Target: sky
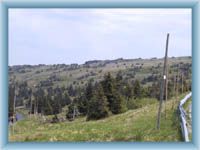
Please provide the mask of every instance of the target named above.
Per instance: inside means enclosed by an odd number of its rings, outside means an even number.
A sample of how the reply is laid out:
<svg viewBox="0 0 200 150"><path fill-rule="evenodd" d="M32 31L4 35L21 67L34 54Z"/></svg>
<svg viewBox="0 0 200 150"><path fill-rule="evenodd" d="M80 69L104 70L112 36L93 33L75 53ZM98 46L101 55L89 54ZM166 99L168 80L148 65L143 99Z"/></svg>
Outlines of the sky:
<svg viewBox="0 0 200 150"><path fill-rule="evenodd" d="M150 58L155 57L159 58L164 57L167 33L170 33L169 42L169 51L168 55L171 57L184 56L191 56L192 51L191 46L192 41L191 34L191 9L138 9L134 8L130 9L93 9L19 9L9 8L9 66L27 64L31 65L44 64L68 64L75 63L82 64L86 61L91 60L101 60L122 58L126 59L139 58Z"/></svg>

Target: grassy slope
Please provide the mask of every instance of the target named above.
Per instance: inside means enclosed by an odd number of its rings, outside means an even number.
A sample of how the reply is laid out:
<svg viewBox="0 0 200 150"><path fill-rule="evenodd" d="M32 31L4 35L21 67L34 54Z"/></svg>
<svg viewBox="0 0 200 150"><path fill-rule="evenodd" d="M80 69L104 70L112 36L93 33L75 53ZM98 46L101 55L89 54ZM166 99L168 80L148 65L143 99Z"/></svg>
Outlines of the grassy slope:
<svg viewBox="0 0 200 150"><path fill-rule="evenodd" d="M149 70L152 66L156 67L160 62L162 67L163 65L163 59L157 59L153 60L149 59L133 59L135 60L128 61L124 60L117 63L118 64L114 63L107 64L104 67L90 68L81 67L77 69L73 70L71 70L63 71L63 68L54 69L46 71L46 69L48 69L53 66L38 66L32 69L28 68L32 71L31 72L21 73L14 72L14 74L8 76L10 77L14 75L16 76L16 80L21 81L28 81L28 84L31 88L34 84L38 84L40 80L45 80L51 75L56 72L57 75L61 77L62 81L58 81L54 82L54 86L63 86L67 85L68 86L74 82L75 81L80 84L78 85L83 85L87 82L86 81L92 78L96 80L102 79L105 73L110 72L115 75L119 70L125 72L129 69L135 68L131 65L142 64L143 64L143 69L136 72L136 79L141 79L152 73L153 72ZM178 57L176 58L169 58L169 66L180 63L180 62L187 63L191 63L191 58L185 57ZM93 72L97 74L93 76L90 75L78 81L77 78L81 77L82 76L90 74L90 72ZM37 74L34 72L39 71L40 71L42 70L44 71ZM161 68L159 68L159 72L161 72ZM80 83L83 82L83 84ZM69 75L71 74L72 76Z"/></svg>
<svg viewBox="0 0 200 150"><path fill-rule="evenodd" d="M171 100L166 103L167 117L165 118L162 114L161 127L160 131L155 129L156 123L156 118L158 106L158 103L152 104L135 110L131 110L125 113L117 115L111 116L111 117L96 121L92 121L86 122L84 118L79 118L72 122L65 122L54 124L45 123L45 124L40 123L37 119L28 119L17 122L14 128L14 133L10 132L9 140L12 141L181 141L180 129L178 120L175 114L177 113L171 109L172 107L173 101Z"/></svg>

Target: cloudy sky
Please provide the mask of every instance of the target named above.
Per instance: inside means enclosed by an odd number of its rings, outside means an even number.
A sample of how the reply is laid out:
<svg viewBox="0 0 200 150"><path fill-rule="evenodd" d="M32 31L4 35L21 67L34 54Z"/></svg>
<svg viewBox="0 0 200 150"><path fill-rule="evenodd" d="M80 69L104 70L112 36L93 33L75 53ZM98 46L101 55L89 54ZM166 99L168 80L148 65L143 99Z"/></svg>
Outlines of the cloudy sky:
<svg viewBox="0 0 200 150"><path fill-rule="evenodd" d="M56 64L67 63L65 64L77 63L81 64L88 60L103 59L132 58L140 58L162 57L164 56L166 37L167 33L170 33L169 46L169 56L191 56L191 9L9 9L9 65L36 64Z"/></svg>

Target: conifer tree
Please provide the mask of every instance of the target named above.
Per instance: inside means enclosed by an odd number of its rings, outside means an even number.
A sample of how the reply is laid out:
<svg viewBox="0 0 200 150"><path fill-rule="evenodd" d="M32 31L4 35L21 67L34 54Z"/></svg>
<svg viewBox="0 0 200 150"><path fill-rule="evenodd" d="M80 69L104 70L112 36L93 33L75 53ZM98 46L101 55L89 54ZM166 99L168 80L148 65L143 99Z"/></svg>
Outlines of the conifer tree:
<svg viewBox="0 0 200 150"><path fill-rule="evenodd" d="M67 91L63 91L65 92L62 94L62 101L61 104L63 108L65 105L69 105L71 102L71 100Z"/></svg>
<svg viewBox="0 0 200 150"><path fill-rule="evenodd" d="M104 76L104 81L103 79L102 83L104 90L105 96L107 97L109 109L113 114L118 114L126 111L126 104L125 100L122 95L119 89L119 88L122 84L122 76L119 75L121 74L118 74L115 80L113 78L110 73L109 73Z"/></svg>
<svg viewBox="0 0 200 150"><path fill-rule="evenodd" d="M142 96L142 91L139 80L135 80L134 85L134 92L135 100L137 98L141 98Z"/></svg>
<svg viewBox="0 0 200 150"><path fill-rule="evenodd" d="M107 105L108 105L107 99L105 95L104 94L103 89L101 84L97 84L99 85L97 86L90 101L88 107L87 120L94 120L104 118L108 116L109 112Z"/></svg>
<svg viewBox="0 0 200 150"><path fill-rule="evenodd" d="M115 81L116 88L119 93L124 94L124 89L125 83L123 82L123 78L122 73L123 72L119 71L116 76Z"/></svg>
<svg viewBox="0 0 200 150"><path fill-rule="evenodd" d="M53 109L51 105L52 99L51 101L51 97L48 93L46 97L45 95L44 102L44 107L43 112L44 110L44 115L52 115L53 113Z"/></svg>
<svg viewBox="0 0 200 150"><path fill-rule="evenodd" d="M125 91L124 89L125 92L124 92L127 99L128 100L133 97L134 93L133 88L128 82L125 87Z"/></svg>
<svg viewBox="0 0 200 150"><path fill-rule="evenodd" d="M89 80L88 84L87 85L85 93L85 97L88 101L92 98L93 94L93 91L92 80Z"/></svg>
<svg viewBox="0 0 200 150"><path fill-rule="evenodd" d="M104 76L104 80L102 81L102 85L104 93L107 98L109 110L110 108L110 111L114 100L114 90L115 86L114 84L114 80L110 73L109 73Z"/></svg>
<svg viewBox="0 0 200 150"><path fill-rule="evenodd" d="M123 96L121 95L116 91L115 90L113 97L114 95L114 98L112 106L111 105L111 110L113 114L117 114L125 112L127 109L125 100Z"/></svg>
<svg viewBox="0 0 200 150"><path fill-rule="evenodd" d="M88 98L87 100L85 94L82 94L78 99L77 106L79 111L82 115L86 115L88 110L88 102L89 104Z"/></svg>

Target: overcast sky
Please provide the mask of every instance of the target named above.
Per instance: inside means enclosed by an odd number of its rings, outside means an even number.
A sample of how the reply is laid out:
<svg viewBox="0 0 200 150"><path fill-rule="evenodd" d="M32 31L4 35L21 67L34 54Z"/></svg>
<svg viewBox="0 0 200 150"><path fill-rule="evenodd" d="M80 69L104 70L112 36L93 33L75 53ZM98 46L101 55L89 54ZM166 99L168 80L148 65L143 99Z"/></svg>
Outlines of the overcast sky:
<svg viewBox="0 0 200 150"><path fill-rule="evenodd" d="M170 33L169 46L169 56L191 56L191 9L9 9L9 65L36 64L56 64L67 63L65 64L77 63L81 64L89 60L102 59L100 60L123 58L140 58L163 57L165 52L166 33Z"/></svg>

